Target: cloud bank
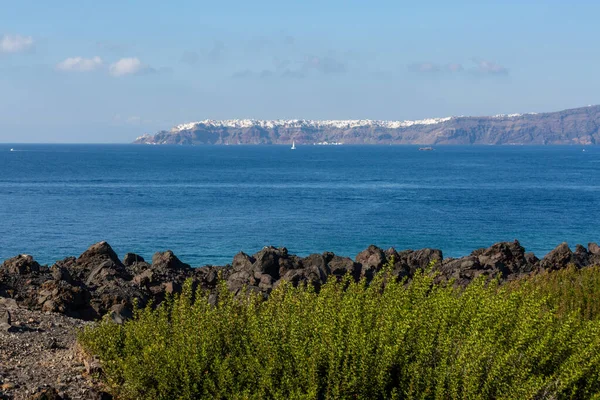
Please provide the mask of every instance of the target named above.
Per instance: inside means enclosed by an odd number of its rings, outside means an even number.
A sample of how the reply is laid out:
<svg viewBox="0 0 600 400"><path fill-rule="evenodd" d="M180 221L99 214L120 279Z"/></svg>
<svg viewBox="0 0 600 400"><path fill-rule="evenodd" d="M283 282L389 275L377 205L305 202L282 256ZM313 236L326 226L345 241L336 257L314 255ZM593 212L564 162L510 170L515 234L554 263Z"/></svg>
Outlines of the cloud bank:
<svg viewBox="0 0 600 400"><path fill-rule="evenodd" d="M152 70L148 66L144 64L137 58L133 57L127 58L122 58L109 66L109 73L115 77L119 77L129 75L138 74Z"/></svg>
<svg viewBox="0 0 600 400"><path fill-rule="evenodd" d="M103 63L102 59L97 56L93 57L93 58L73 57L68 58L61 62L56 65L57 69L63 71L69 71L86 72L95 70L102 67Z"/></svg>
<svg viewBox="0 0 600 400"><path fill-rule="evenodd" d="M492 61L486 60L474 59L471 63L466 66L460 63L455 63L439 64L427 62L413 64L408 67L411 71L423 74L463 74L475 76L504 76L509 75L509 70L505 67Z"/></svg>
<svg viewBox="0 0 600 400"><path fill-rule="evenodd" d="M342 58L331 55L317 56L319 55L310 55L305 57L300 61L293 61L289 59L281 60L274 60L274 68L268 68L257 71L246 69L234 73L231 77L238 78L259 78L264 79L268 78L301 79L313 76L333 76L345 74L348 70L347 61Z"/></svg>
<svg viewBox="0 0 600 400"><path fill-rule="evenodd" d="M34 44L34 40L31 36L11 35L5 34L0 37L0 53L16 53L26 51L32 48Z"/></svg>

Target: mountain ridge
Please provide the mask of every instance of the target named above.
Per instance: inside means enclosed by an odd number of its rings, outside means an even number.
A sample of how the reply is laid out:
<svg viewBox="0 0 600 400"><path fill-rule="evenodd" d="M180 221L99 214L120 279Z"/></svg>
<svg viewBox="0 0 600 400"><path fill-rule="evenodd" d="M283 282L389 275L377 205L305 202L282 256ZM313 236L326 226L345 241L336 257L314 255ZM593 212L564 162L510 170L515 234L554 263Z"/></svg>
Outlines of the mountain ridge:
<svg viewBox="0 0 600 400"><path fill-rule="evenodd" d="M232 144L290 144L293 140L297 144L332 143L345 144L394 144L449 145L483 144L492 145L600 145L600 104L548 113L502 114L491 116L464 116L398 121L368 120L309 120L305 119L277 120L236 119L226 120L206 120L177 125L168 131L163 130L153 135L147 134L136 138L135 144L225 145Z"/></svg>

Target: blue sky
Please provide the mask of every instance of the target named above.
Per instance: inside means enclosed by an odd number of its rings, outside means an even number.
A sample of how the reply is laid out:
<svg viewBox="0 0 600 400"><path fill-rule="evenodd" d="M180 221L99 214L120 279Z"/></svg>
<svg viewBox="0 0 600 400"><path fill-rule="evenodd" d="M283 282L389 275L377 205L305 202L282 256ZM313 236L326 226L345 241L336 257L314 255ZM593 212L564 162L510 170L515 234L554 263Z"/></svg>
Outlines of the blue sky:
<svg viewBox="0 0 600 400"><path fill-rule="evenodd" d="M501 113L549 111L600 103L600 54L598 45L600 2L575 0L568 4L564 1L420 1L247 1L233 0L211 1L56 1L0 1L0 142L129 142L139 135L169 128L175 124L208 118L411 119L457 115L484 115Z"/></svg>

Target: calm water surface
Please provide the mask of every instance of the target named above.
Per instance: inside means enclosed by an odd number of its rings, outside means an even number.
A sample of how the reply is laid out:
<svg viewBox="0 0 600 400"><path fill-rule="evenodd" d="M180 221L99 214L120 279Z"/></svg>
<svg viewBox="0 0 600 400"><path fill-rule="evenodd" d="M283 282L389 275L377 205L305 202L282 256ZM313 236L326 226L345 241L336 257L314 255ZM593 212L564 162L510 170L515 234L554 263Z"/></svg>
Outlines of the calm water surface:
<svg viewBox="0 0 600 400"><path fill-rule="evenodd" d="M304 255L314 252L332 251L352 257L370 244L401 249L431 247L441 248L446 256L462 256L479 247L488 246L497 241L519 239L526 248L541 256L564 240L572 245L600 240L600 147L511 147L437 147L435 151L423 152L412 146L298 146L293 152L286 146L227 146L201 147L113 145L0 145L0 260L26 252L45 264L70 255L78 255L94 242L106 239L121 256L129 250L149 258L157 250L172 249L182 260L193 265L226 264L240 250L252 253L266 245L285 246L292 252Z"/></svg>

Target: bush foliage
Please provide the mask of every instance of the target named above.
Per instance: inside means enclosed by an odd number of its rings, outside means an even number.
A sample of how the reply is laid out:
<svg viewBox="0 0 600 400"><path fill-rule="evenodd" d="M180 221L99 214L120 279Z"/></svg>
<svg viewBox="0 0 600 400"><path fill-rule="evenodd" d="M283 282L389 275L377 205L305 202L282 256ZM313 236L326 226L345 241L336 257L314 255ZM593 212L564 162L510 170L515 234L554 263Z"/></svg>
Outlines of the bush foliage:
<svg viewBox="0 0 600 400"><path fill-rule="evenodd" d="M129 399L558 399L600 398L600 269L588 268L582 270L572 269L540 275L504 285L476 280L463 289L449 284L434 284L434 275L419 272L410 283L394 281L386 268L368 285L365 281L353 282L349 277L339 282L332 279L317 293L310 287L294 287L285 283L273 291L266 302L251 294L236 298L221 283L216 306L209 304L207 294L193 291L188 281L181 295L170 298L159 307L137 310L134 319L120 325L105 321L80 333L80 341L86 350L99 357L107 384L118 398Z"/></svg>

